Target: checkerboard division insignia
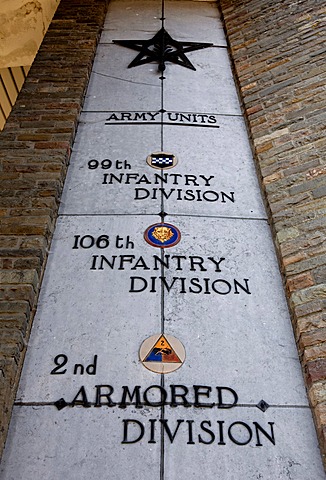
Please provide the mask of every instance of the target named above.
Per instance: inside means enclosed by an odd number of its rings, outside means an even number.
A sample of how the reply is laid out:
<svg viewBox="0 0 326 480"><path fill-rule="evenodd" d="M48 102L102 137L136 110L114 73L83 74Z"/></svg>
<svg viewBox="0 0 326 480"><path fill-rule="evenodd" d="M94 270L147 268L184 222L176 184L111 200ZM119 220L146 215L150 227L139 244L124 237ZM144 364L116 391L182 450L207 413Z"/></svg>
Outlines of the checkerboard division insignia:
<svg viewBox="0 0 326 480"><path fill-rule="evenodd" d="M160 169L169 169L174 167L177 163L177 159L175 155L171 153L163 152L156 152L149 155L146 160L149 166L153 168Z"/></svg>

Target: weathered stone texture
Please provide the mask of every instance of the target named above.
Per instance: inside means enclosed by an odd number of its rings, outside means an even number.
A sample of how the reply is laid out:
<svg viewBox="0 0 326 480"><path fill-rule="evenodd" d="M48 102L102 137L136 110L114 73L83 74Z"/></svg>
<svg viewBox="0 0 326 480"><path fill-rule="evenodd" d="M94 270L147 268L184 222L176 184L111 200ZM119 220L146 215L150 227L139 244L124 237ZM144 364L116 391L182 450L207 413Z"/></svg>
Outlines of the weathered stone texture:
<svg viewBox="0 0 326 480"><path fill-rule="evenodd" d="M0 234L0 444L0 454L4 443L25 349L36 304L49 246L57 215L57 211L77 122L83 101L99 36L107 8L107 0L62 0L6 126L0 137L0 177L1 181L0 204L1 227Z"/></svg>
<svg viewBox="0 0 326 480"><path fill-rule="evenodd" d="M326 115L326 52L325 3L319 0L286 0L282 1L238 0L220 0L221 8L235 73L252 143L258 171L270 219L285 285L296 339L319 437L322 454L326 455L326 321L325 317L326 295L325 275L326 255L326 164L326 137L325 133Z"/></svg>

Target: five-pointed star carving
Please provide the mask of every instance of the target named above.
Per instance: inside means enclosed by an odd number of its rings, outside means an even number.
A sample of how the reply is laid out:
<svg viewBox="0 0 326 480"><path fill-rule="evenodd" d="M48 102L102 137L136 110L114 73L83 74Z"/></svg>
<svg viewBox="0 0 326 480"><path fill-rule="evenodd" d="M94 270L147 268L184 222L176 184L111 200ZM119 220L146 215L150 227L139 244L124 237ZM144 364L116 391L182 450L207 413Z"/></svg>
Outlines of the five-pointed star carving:
<svg viewBox="0 0 326 480"><path fill-rule="evenodd" d="M189 60L185 54L189 52L209 47L214 44L208 43L184 42L179 42L173 39L165 29L161 28L159 32L152 38L148 40L112 40L115 43L140 52L128 66L130 68L155 61L159 64L158 70L162 73L165 69L165 62L168 61L193 70L197 70Z"/></svg>

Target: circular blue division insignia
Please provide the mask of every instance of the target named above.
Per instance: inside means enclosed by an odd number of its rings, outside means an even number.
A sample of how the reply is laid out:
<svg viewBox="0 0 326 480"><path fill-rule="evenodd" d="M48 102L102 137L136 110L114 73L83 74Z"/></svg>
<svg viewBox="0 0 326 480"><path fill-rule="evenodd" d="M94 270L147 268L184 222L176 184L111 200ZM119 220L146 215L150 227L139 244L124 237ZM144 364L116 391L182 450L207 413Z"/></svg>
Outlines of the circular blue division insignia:
<svg viewBox="0 0 326 480"><path fill-rule="evenodd" d="M157 223L147 228L144 234L144 239L145 237L146 242L153 246L160 248L166 248L171 247L175 245L179 242L181 238L181 234L179 230L174 226L170 224L166 223Z"/></svg>

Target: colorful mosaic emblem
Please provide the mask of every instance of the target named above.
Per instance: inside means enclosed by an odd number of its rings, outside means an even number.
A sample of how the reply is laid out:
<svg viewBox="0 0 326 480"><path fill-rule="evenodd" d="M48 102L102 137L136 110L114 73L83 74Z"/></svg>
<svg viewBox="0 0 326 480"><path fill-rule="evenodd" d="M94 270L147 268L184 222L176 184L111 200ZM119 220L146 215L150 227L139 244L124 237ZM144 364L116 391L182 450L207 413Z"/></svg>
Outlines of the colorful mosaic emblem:
<svg viewBox="0 0 326 480"><path fill-rule="evenodd" d="M157 152L149 155L146 160L149 166L150 166L156 169L169 169L174 167L177 163L177 158L174 154L170 153L162 152Z"/></svg>
<svg viewBox="0 0 326 480"><path fill-rule="evenodd" d="M145 237L146 242L153 246L161 248L167 248L171 247L175 245L179 242L181 238L181 234L179 230L174 226L170 224L164 223L160 223L149 226L146 230L144 234L144 239Z"/></svg>
<svg viewBox="0 0 326 480"><path fill-rule="evenodd" d="M156 373L169 373L174 371L181 367L185 359L185 349L181 342L176 338L170 335L158 334L159 335L154 335L146 339L141 345L139 353L140 359L143 365L148 369Z"/></svg>

